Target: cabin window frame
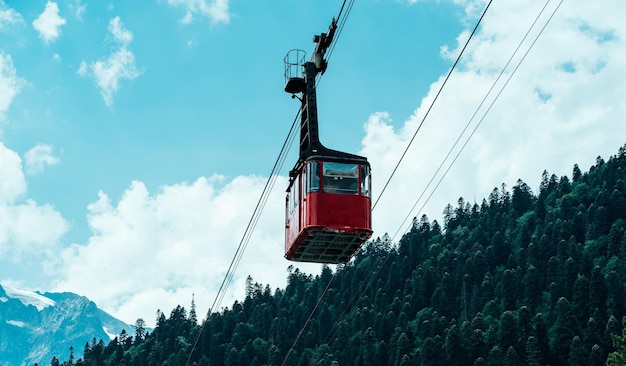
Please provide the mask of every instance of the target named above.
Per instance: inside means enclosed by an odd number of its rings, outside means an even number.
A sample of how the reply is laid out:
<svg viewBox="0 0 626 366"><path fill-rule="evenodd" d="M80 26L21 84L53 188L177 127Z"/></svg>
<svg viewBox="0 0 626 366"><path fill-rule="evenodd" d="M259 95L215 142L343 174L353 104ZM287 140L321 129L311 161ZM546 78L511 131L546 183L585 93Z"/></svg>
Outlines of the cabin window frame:
<svg viewBox="0 0 626 366"><path fill-rule="evenodd" d="M324 162L322 166L322 190L327 193L350 195L359 195L359 164L353 163Z"/></svg>
<svg viewBox="0 0 626 366"><path fill-rule="evenodd" d="M365 165L361 165L361 182L360 191L361 195L372 198L371 197L371 170L369 166Z"/></svg>
<svg viewBox="0 0 626 366"><path fill-rule="evenodd" d="M287 200L288 202L287 207L288 205L288 216L291 216L295 209L299 206L300 194L299 195L300 187L300 176L298 175L294 177L290 187L289 188Z"/></svg>
<svg viewBox="0 0 626 366"><path fill-rule="evenodd" d="M316 161L311 161L306 164L306 192L308 193L315 192L319 192L321 188L320 169L320 163Z"/></svg>

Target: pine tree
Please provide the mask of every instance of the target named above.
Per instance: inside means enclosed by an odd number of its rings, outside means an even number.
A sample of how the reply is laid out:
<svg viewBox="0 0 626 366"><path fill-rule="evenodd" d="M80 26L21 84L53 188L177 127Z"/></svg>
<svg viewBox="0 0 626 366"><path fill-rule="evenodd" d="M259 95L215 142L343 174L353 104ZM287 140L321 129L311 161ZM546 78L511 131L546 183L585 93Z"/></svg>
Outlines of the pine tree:
<svg viewBox="0 0 626 366"><path fill-rule="evenodd" d="M362 337L361 343L358 354L359 356L358 361L359 359L358 365L367 366L376 366L381 364L380 355L378 347L378 341L372 327L369 327L364 333Z"/></svg>
<svg viewBox="0 0 626 366"><path fill-rule="evenodd" d="M459 329L456 324L452 324L448 329L444 343L444 349L448 359L447 365L453 366L456 365L467 365L469 361L467 357L467 352L466 352L464 343L460 333Z"/></svg>
<svg viewBox="0 0 626 366"><path fill-rule="evenodd" d="M520 216L531 208L533 201L533 195L531 190L529 186L520 179L518 179L517 184L513 187L512 202L512 207L517 216Z"/></svg>
<svg viewBox="0 0 626 366"><path fill-rule="evenodd" d="M574 164L573 170L572 173L572 181L576 183L579 182L582 176L582 173L578 165L579 164Z"/></svg>
<svg viewBox="0 0 626 366"><path fill-rule="evenodd" d="M192 325L197 325L198 323L197 315L196 310L195 297L195 293L192 293L192 297L190 310L189 315L189 319Z"/></svg>
<svg viewBox="0 0 626 366"><path fill-rule="evenodd" d="M507 366L521 366L521 363L518 355L514 347L510 346L507 350L504 361L504 365Z"/></svg>
<svg viewBox="0 0 626 366"><path fill-rule="evenodd" d="M575 318L572 312L570 303L566 298L562 297L557 302L555 310L556 314L556 319L554 324L550 329L550 347L552 356L556 364L567 364L569 357L570 343L572 339L577 332L577 326Z"/></svg>
<svg viewBox="0 0 626 366"><path fill-rule="evenodd" d="M587 366L588 361L588 357L589 351L584 349L583 342L579 336L574 336L570 344L569 361L569 366Z"/></svg>
<svg viewBox="0 0 626 366"><path fill-rule="evenodd" d="M231 347L228 352L226 356L225 362L225 366L238 366L242 363L240 363L239 354L238 350L234 347Z"/></svg>
<svg viewBox="0 0 626 366"><path fill-rule="evenodd" d="M503 353L500 347L498 346L494 346L490 351L487 360L487 365L490 366L500 366L504 365L505 362Z"/></svg>
<svg viewBox="0 0 626 366"><path fill-rule="evenodd" d="M516 316L514 312L506 310L502 315L500 319L499 336L499 346L503 349L509 349L509 347L517 347L518 331L518 326Z"/></svg>
<svg viewBox="0 0 626 366"><path fill-rule="evenodd" d="M135 343L139 343L144 339L146 331L145 328L146 323L145 322L143 318L138 318L135 323Z"/></svg>
<svg viewBox="0 0 626 366"><path fill-rule="evenodd" d="M539 366L543 365L543 356L539 347L537 340L534 336L529 336L526 342L525 350L526 352L526 366Z"/></svg>
<svg viewBox="0 0 626 366"><path fill-rule="evenodd" d="M487 355L487 349L486 344L484 338L483 331L480 329L474 329L470 338L469 342L468 351L467 349L469 355L470 361L474 361L479 358L485 358Z"/></svg>
<svg viewBox="0 0 626 366"><path fill-rule="evenodd" d="M596 345L592 346L590 355L589 356L589 366L601 366L605 365L605 355L602 351L600 346L596 344Z"/></svg>
<svg viewBox="0 0 626 366"><path fill-rule="evenodd" d="M546 320L542 313L537 313L533 319L534 336L536 339L537 345L543 358L544 363L549 358L550 352L547 321Z"/></svg>
<svg viewBox="0 0 626 366"><path fill-rule="evenodd" d="M443 355L442 351L441 346L437 340L438 336L434 338L429 337L425 339L422 349L422 366L435 366L444 365L445 361L442 356Z"/></svg>

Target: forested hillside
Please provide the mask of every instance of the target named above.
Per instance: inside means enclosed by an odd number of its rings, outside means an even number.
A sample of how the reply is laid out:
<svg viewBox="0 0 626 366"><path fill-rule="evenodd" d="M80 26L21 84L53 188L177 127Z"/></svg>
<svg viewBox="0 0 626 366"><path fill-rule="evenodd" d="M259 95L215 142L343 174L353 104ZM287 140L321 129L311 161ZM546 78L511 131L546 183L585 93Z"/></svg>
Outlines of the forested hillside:
<svg viewBox="0 0 626 366"><path fill-rule="evenodd" d="M412 229L396 244L384 237L371 241L349 265L339 267L335 276L327 266L316 276L309 276L290 266L287 287L273 291L249 279L245 300L209 317L202 325L197 325L195 308L177 307L167 316L159 311L157 325L152 333L118 338L107 345L95 341L86 345L84 359L64 362L86 365L186 365L191 353L189 365L478 365L603 365L613 350L611 334L622 334L622 318L626 313L626 145L607 161L599 157L587 173L574 166L571 177L559 177L544 171L538 193L521 180L509 190L504 186L497 188L481 202L473 203L460 198L456 204L445 207L442 222L431 221L425 216L414 220ZM321 302L305 327L308 318L322 294Z"/></svg>

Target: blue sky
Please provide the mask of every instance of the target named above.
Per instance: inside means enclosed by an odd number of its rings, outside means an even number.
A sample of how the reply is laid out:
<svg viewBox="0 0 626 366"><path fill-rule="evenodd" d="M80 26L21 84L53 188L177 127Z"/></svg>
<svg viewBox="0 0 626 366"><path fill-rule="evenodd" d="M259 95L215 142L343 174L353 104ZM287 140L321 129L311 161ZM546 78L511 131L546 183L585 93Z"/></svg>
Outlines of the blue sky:
<svg viewBox="0 0 626 366"><path fill-rule="evenodd" d="M151 189L216 173L231 177L241 174L268 174L298 106L283 90L283 56L291 47L312 51L312 36L327 29L331 19L339 10L340 2L261 2L230 4L227 21L194 14L190 24L180 23L186 12L184 6L173 6L164 1L145 4L140 9L125 2L58 2L59 17L64 17L56 38L45 43L29 22L40 14L46 2L6 2L22 15L23 22L4 32L3 48L26 82L9 113L9 124L3 127L5 143L21 155L38 142L54 146L54 155L62 158L52 171L29 181L29 192L35 200L47 199L52 184L58 195L53 204L63 211L72 210L72 216L85 215L86 205L100 189L115 197L120 195L132 179L141 180ZM396 3L365 2L356 7L340 38L327 77L320 92L322 118L329 128L320 131L325 142L353 151L358 150L363 122L369 114L359 106L386 107L407 117L435 74L445 71L449 64L437 57L440 44L461 29L457 8L447 6L433 12L419 11L425 6L409 6ZM97 61L104 61L121 48L108 29L112 19L119 19L119 25L133 36L125 47L134 57L132 77L119 76L117 90L111 93L109 104L105 101L90 69ZM395 26L405 29L417 29L416 20L425 21L434 14L444 23L431 33L416 36L415 31L390 35L386 30ZM392 14L398 11L407 13L398 25ZM87 75L80 77L78 73L82 62L87 63ZM401 74L379 75L398 68L404 70ZM80 179L68 180L76 171L82 171ZM416 52L423 54L417 63L411 55ZM410 84L421 85L421 90L411 89ZM380 17L380 12L390 12L389 16Z"/></svg>
<svg viewBox="0 0 626 366"><path fill-rule="evenodd" d="M16 287L45 291L72 291L87 296L115 315L130 323L140 316L151 322L155 311L189 303L193 292L199 307L209 308L299 106L283 89L283 57L291 48L313 51L312 35L325 31L341 6L341 1L256 1L166 0L138 2L73 0L0 2L0 282ZM551 1L497 85L496 92L513 76L421 213L440 221L443 206L460 198L479 201L503 182L511 188L520 177L536 190L542 170L568 176L575 162L585 171L599 154L607 158L624 144L626 133L623 77L626 29L617 15L626 5L614 0L611 13L579 0ZM318 88L321 140L327 147L367 155L373 165L375 194L380 190L417 127L486 2L466 0L434 1L357 0L329 60L329 67ZM422 191L431 193L427 184L448 151L459 152L453 144L545 3L521 1L512 4L493 4L455 73L451 78L374 213L375 235L402 233L402 218L419 213L409 210ZM264 212L223 306L243 296L242 284L248 274L260 282L283 287L288 263L281 255L285 176L296 155L292 151ZM513 75L513 69L554 10L554 16ZM301 268L317 274L320 266L310 265Z"/></svg>

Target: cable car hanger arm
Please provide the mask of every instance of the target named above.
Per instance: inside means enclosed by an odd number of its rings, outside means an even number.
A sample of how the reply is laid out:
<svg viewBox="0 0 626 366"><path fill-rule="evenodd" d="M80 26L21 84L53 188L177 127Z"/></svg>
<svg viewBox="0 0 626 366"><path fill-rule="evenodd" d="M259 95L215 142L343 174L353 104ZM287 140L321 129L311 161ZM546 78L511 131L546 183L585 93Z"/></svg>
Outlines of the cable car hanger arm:
<svg viewBox="0 0 626 366"><path fill-rule="evenodd" d="M311 58L311 62L315 64L317 72L324 74L328 65L327 61L324 58L326 51L331 44L332 43L337 26L337 18L333 18L328 30L328 33L323 33L314 36L313 41L316 45L315 49Z"/></svg>

